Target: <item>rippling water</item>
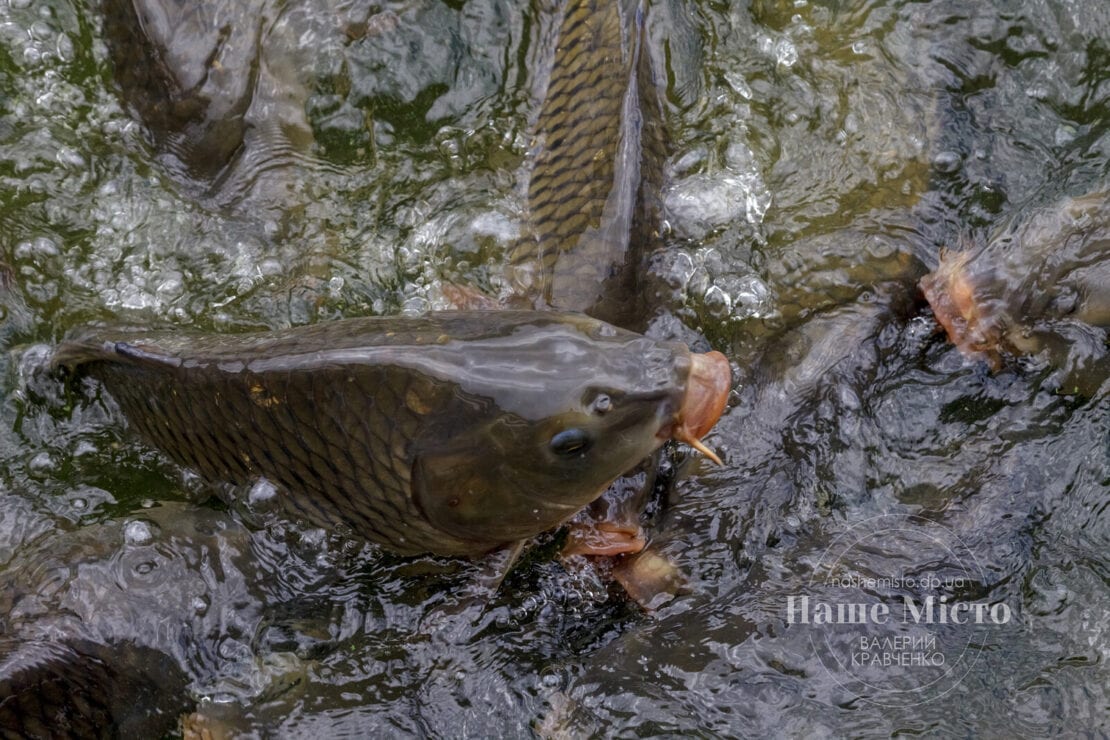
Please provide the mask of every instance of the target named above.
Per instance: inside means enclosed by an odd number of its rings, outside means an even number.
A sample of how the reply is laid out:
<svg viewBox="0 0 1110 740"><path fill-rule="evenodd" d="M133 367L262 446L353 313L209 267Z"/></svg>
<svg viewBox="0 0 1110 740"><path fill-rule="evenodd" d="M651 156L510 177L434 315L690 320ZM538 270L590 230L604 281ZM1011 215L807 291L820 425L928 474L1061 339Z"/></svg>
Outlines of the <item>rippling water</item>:
<svg viewBox="0 0 1110 740"><path fill-rule="evenodd" d="M915 285L947 248L976 244L1065 197L1106 191L1110 180L1110 11L1103 1L658 3L649 15L653 52L667 71L667 124L673 140L666 191L668 253L658 266L675 290L674 319L730 356L738 379L731 406L709 440L726 465L692 461L653 526L653 543L687 573L686 592L647 615L591 568L561 563L542 545L516 570L489 604L466 599L477 566L442 558L401 559L273 515L262 492L231 509L131 436L110 400L74 397L42 373L49 346L73 326L95 320L237 329L442 307L445 282L497 287L502 261L517 235L547 10L513 0L384 3L371 15L353 3L251 3L228 22L251 38L266 81L247 118L289 124L281 137L259 124L245 135L242 155L215 185L190 171L188 158L134 120L100 6L67 0L7 0L0 8L0 360L5 392L0 418L0 667L32 651L71 650L61 664L110 685L126 730L172 732L178 715L199 710L210 722L257 734L413 733L449 736L621 734L798 735L915 733L1029 735L1108 731L1110 636L1110 393L1103 377L1084 395L1069 394L1043 359L1025 358L993 374L943 341ZM823 606L864 607L863 623L819 623ZM301 106L280 107L281 90L304 96Z"/></svg>

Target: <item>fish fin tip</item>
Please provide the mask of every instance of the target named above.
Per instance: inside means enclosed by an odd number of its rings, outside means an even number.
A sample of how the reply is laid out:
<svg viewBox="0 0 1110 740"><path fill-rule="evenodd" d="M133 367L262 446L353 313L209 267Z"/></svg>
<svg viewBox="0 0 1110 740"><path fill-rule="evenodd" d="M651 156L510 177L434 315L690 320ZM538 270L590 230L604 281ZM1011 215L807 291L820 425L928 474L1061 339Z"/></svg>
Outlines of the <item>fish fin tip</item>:
<svg viewBox="0 0 1110 740"><path fill-rule="evenodd" d="M520 540L491 552L486 563L487 567L480 580L484 588L488 588L491 594L497 592L505 579L515 566L524 550L527 540Z"/></svg>

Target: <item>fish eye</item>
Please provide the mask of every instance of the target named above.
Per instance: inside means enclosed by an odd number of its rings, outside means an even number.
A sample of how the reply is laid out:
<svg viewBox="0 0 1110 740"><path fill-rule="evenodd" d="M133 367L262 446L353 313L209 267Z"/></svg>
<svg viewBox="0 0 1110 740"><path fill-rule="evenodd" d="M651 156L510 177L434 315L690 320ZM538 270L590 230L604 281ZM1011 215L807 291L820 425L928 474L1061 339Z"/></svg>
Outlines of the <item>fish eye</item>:
<svg viewBox="0 0 1110 740"><path fill-rule="evenodd" d="M611 397L605 393L599 393L594 399L591 405L592 410L596 413L603 414L611 410L613 405Z"/></svg>
<svg viewBox="0 0 1110 740"><path fill-rule="evenodd" d="M559 432L552 437L549 443L550 450L558 456L569 457L584 453L592 444L591 438L583 429L571 428Z"/></svg>

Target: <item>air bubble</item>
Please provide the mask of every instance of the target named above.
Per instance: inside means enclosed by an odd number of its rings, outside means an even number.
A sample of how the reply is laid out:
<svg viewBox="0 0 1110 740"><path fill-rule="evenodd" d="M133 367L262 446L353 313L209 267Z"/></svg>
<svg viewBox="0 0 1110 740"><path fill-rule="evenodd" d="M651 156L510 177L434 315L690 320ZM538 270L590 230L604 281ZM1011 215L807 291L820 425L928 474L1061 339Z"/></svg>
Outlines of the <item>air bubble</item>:
<svg viewBox="0 0 1110 740"><path fill-rule="evenodd" d="M716 285L711 285L705 293L703 297L703 302L708 313L715 318L722 319L728 317L731 312L732 306L732 301L730 297L723 289Z"/></svg>
<svg viewBox="0 0 1110 740"><path fill-rule="evenodd" d="M76 151L69 147L62 147L56 152L55 159L59 164L71 166L77 168L83 168L86 164L85 159Z"/></svg>
<svg viewBox="0 0 1110 740"><path fill-rule="evenodd" d="M279 259L268 258L260 261L257 266L260 274L266 277L270 277L280 275L284 272L284 267Z"/></svg>
<svg viewBox="0 0 1110 740"><path fill-rule="evenodd" d="M750 86L741 74L732 70L725 72L725 80L736 93L746 100L751 100L753 96L753 92Z"/></svg>
<svg viewBox="0 0 1110 740"><path fill-rule="evenodd" d="M60 34L57 40L56 51L60 61L68 63L74 61L75 57L75 51L73 43L67 34Z"/></svg>
<svg viewBox="0 0 1110 740"><path fill-rule="evenodd" d="M429 308L429 302L424 296L413 296L406 299L402 305L402 313L409 316L419 316L428 312Z"/></svg>
<svg viewBox="0 0 1110 740"><path fill-rule="evenodd" d="M76 458L83 457L95 454L98 450L95 444L87 440L80 440L75 445L72 452L72 456Z"/></svg>
<svg viewBox="0 0 1110 740"><path fill-rule="evenodd" d="M56 463L52 456L47 452L40 452L31 458L27 465L29 473L34 477L39 478L43 478L48 476L56 470Z"/></svg>
<svg viewBox="0 0 1110 740"><path fill-rule="evenodd" d="M58 248L54 241L47 237L38 237L34 239L22 241L17 244L14 250L14 255L17 260L39 258L49 256L57 256L59 252Z"/></svg>
<svg viewBox="0 0 1110 740"><path fill-rule="evenodd" d="M183 275L178 272L174 272L167 275L158 285L156 289L157 293L162 296L175 297L181 295L184 289Z"/></svg>
<svg viewBox="0 0 1110 740"><path fill-rule="evenodd" d="M124 526L123 533L125 543L129 545L146 545L153 541L154 537L154 533L151 526L148 522L141 520L134 520L129 522Z"/></svg>
<svg viewBox="0 0 1110 740"><path fill-rule="evenodd" d="M1072 143L1078 135L1078 130L1073 126L1065 124L1061 124L1056 129L1054 133L1054 143L1058 146L1063 146Z"/></svg>
<svg viewBox="0 0 1110 740"><path fill-rule="evenodd" d="M777 63L781 66L789 68L797 62L798 58L798 54L796 46L788 39L781 39L775 46L775 56Z"/></svg>
<svg viewBox="0 0 1110 740"><path fill-rule="evenodd" d="M36 21L29 27L29 35L34 39L40 41L48 40L54 37L55 31L49 24L43 21Z"/></svg>
<svg viewBox="0 0 1110 740"><path fill-rule="evenodd" d="M951 173L956 171L960 166L962 159L959 153L951 150L947 150L936 153L932 163L934 170L940 173Z"/></svg>
<svg viewBox="0 0 1110 740"><path fill-rule="evenodd" d="M695 271L695 266L692 258L688 253L678 250L674 250L665 254L663 263L659 272L663 280L672 288L676 290L681 290L685 289Z"/></svg>
<svg viewBox="0 0 1110 740"><path fill-rule="evenodd" d="M277 498L278 492L276 487L269 480L262 478L257 481L250 489L248 495L248 502L251 507L266 506Z"/></svg>

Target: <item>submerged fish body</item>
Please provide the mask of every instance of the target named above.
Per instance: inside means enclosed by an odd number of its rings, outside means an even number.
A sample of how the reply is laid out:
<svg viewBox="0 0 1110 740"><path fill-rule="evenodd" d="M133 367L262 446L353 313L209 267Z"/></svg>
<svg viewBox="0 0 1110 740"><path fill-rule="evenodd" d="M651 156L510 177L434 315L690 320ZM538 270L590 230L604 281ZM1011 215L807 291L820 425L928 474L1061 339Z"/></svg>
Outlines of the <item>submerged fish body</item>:
<svg viewBox="0 0 1110 740"><path fill-rule="evenodd" d="M188 709L185 691L187 680L173 660L160 651L129 643L109 646L78 640L52 642L6 639L0 641L0 736L29 738L62 737L158 737L174 731L179 715Z"/></svg>
<svg viewBox="0 0 1110 740"><path fill-rule="evenodd" d="M141 436L208 480L244 484L263 477L280 487L287 506L321 526L348 525L354 532L402 554L477 555L555 527L602 493L606 485L671 437L696 443L721 413L728 390L729 365L721 354L693 355L683 345L657 342L586 317L546 312L506 311L432 314L424 317L351 319L269 333L237 335L92 330L59 346L54 365L85 371L102 381Z"/></svg>
<svg viewBox="0 0 1110 740"><path fill-rule="evenodd" d="M1020 356L1047 352L1054 364L1066 366L1067 376L1095 388L1104 380L1107 361L1107 331L1110 327L1110 198L1106 192L1097 192L1065 199L1015 220L978 249L944 252L937 269L922 279L921 288L949 339L969 358L986 360L996 370L1006 355Z"/></svg>

